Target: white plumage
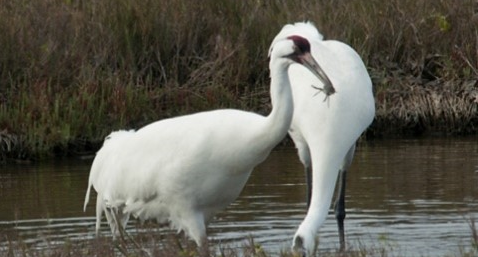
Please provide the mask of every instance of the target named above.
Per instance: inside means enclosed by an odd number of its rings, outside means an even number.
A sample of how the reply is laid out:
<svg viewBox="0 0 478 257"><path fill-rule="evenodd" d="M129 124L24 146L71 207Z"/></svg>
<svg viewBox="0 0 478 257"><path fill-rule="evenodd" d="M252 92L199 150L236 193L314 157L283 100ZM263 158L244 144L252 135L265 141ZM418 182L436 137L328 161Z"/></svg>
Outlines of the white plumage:
<svg viewBox="0 0 478 257"><path fill-rule="evenodd" d="M118 233L117 223L124 227L130 215L134 215L142 220L155 219L162 223L168 222L179 230L184 230L199 246L206 241L206 224L215 213L223 209L238 197L253 168L267 157L272 149L287 133L293 115L293 103L287 70L292 63L300 63L305 65L326 84L330 84L311 56L309 42L303 38L291 35L274 43L270 55L271 88L272 112L266 117L248 112L236 110L219 110L199 113L158 121L144 127L136 131L125 131L113 132L105 141L103 146L97 154L91 168L88 188L85 201L85 209L88 202L91 186L97 191L97 220L96 229L98 233L102 213L105 212L107 219L114 234ZM330 94L326 89L323 93Z"/></svg>
<svg viewBox="0 0 478 257"><path fill-rule="evenodd" d="M375 113L375 107L371 80L364 64L360 57L350 46L338 41L325 40L312 23L301 23L285 25L278 35L274 39L273 44L291 35L298 35L309 40L313 57L320 61L323 70L330 79L336 91L333 100L321 101L318 96L313 96L316 91L312 86L322 88L322 82L314 77L309 71L298 65L291 65L288 72L293 93L294 105L294 112L293 119L289 133L293 139L298 150L300 159L309 174L312 167L312 190L309 209L305 218L298 229L293 240L293 250L304 255L313 255L316 247L316 233L325 220L331 203L336 182L341 169L345 181L345 171L352 161L356 141L364 130L372 123Z"/></svg>

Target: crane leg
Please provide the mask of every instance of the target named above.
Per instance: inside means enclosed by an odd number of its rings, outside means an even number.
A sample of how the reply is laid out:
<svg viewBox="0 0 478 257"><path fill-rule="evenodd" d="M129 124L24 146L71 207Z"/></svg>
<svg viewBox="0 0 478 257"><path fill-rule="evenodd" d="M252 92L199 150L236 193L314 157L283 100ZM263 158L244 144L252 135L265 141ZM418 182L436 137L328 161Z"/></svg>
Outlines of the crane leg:
<svg viewBox="0 0 478 257"><path fill-rule="evenodd" d="M305 166L306 190L307 190L306 195L307 209L309 209L310 204L311 200L312 190L312 171L310 166Z"/></svg>
<svg viewBox="0 0 478 257"><path fill-rule="evenodd" d="M96 211L96 223L95 227L96 237L99 237L100 233L101 220L103 211L104 209L102 197L103 196L99 195L97 196Z"/></svg>
<svg viewBox="0 0 478 257"><path fill-rule="evenodd" d="M345 249L345 243L344 224L344 220L346 216L345 205L345 199L346 177L346 171L347 170L343 169L339 171L339 182L338 193L334 206L335 215L337 222L339 234L340 246L340 250L342 253Z"/></svg>

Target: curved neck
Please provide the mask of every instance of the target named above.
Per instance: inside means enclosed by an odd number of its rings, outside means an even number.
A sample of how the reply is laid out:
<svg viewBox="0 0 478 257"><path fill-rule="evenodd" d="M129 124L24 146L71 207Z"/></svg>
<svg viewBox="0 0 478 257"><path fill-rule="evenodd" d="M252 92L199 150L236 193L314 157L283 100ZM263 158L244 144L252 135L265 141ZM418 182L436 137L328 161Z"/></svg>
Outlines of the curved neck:
<svg viewBox="0 0 478 257"><path fill-rule="evenodd" d="M272 108L271 113L266 117L265 124L262 136L275 146L285 137L292 121L293 113L293 103L292 92L288 73L288 69L290 64L283 58L279 59L271 60L270 69L271 84L270 89Z"/></svg>
<svg viewBox="0 0 478 257"><path fill-rule="evenodd" d="M312 193L310 205L306 216L299 228L300 231L304 233L306 231L314 235L316 232L325 221L327 217L332 201L334 191L343 158L344 157L339 157L341 152L337 147L331 149L330 147L320 147L312 150L311 153L313 167L312 184ZM340 145L340 142L336 142L323 140L320 142L325 146L336 144L335 146Z"/></svg>

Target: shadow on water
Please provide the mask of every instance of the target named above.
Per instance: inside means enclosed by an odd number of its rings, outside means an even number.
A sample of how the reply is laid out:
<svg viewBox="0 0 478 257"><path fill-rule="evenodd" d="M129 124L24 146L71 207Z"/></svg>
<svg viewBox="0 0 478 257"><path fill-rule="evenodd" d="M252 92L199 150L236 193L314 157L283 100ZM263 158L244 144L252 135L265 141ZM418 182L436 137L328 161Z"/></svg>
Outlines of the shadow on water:
<svg viewBox="0 0 478 257"><path fill-rule="evenodd" d="M374 246L381 244L388 246L403 255L428 256L444 255L471 247L471 231L467 222L472 218L478 219L478 146L476 138L448 139L402 139L367 142L359 145L354 162L348 176L346 233L348 244L352 246L357 245ZM15 165L3 166L0 175L0 233L13 230L19 233L25 241L42 247L44 240L60 242L66 238L73 240L82 240L94 237L94 197L91 201L86 213L82 211L84 198L91 161L70 160L36 165ZM277 252L288 247L296 229L305 215L305 187L302 167L293 148L278 149L263 163L253 173L240 198L212 221L208 229L211 239L225 243L240 246L251 236L266 249ZM327 250L339 248L335 219L331 213L319 233L320 249ZM129 225L130 231L136 231L134 220ZM102 231L109 233L105 223Z"/></svg>

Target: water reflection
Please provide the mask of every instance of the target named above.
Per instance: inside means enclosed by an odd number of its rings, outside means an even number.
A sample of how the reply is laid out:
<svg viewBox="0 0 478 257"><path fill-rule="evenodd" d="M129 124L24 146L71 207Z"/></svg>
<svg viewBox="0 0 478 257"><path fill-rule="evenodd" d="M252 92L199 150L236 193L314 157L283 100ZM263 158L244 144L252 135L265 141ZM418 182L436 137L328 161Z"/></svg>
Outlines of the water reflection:
<svg viewBox="0 0 478 257"><path fill-rule="evenodd" d="M465 250L471 246L471 231L466 221L471 218L478 219L477 184L478 146L476 139L423 139L375 141L359 145L348 179L346 233L348 244L354 248L360 244L373 247L382 244L392 247L398 255L415 256L438 256L457 252L461 245ZM94 204L90 204L86 213L82 212L90 161L73 161L69 160L36 165L12 165L2 167L0 174L0 231L13 228L19 231L30 242L41 244L41 238L47 237L54 241L61 241L66 237L79 240L94 236ZM289 247L293 234L305 215L305 187L302 167L293 148L275 150L268 160L257 168L251 177L239 199L224 212L220 213L209 226L209 235L216 240L240 246L250 234L269 251L278 251ZM339 246L335 219L330 215L320 233L320 250L334 249ZM106 223L103 229L107 231Z"/></svg>
<svg viewBox="0 0 478 257"><path fill-rule="evenodd" d="M18 220L61 217L77 217L82 209L82 204L80 199L84 198L90 161L86 162L72 161L43 163L39 165L15 165L3 166L0 172L0 198L2 202L0 209L0 221Z"/></svg>

